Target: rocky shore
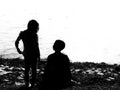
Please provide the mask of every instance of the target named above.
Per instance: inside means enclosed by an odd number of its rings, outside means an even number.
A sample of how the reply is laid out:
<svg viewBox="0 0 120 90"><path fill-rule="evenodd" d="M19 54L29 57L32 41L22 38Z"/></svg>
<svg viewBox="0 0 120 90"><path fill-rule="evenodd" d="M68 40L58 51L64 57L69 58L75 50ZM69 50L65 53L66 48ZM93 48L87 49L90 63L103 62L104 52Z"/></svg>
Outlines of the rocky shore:
<svg viewBox="0 0 120 90"><path fill-rule="evenodd" d="M73 84L72 89L75 90L120 90L120 83L119 85L120 79L120 69L119 65L116 64L110 65L103 62L103 63L84 62L73 62L75 63L71 63L72 82ZM5 59L1 58L0 61L0 90L24 90L24 62L23 60L18 58L12 59ZM39 64L38 62L37 76L36 87L31 89L32 90L38 90L39 85L40 87L40 83L42 80L42 75L44 72L44 68L46 64L46 60L42 60ZM69 88L65 90L71 90L71 88Z"/></svg>

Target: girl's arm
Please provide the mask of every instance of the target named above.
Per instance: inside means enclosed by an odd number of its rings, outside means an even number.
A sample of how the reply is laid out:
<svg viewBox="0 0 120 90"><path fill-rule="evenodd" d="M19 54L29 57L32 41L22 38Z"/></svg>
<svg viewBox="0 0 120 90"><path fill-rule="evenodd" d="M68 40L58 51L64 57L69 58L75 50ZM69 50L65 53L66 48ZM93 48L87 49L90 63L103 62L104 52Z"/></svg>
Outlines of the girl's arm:
<svg viewBox="0 0 120 90"><path fill-rule="evenodd" d="M20 33L15 42L15 46L19 54L22 54L22 52L19 48L18 46L19 42L21 39L21 33Z"/></svg>

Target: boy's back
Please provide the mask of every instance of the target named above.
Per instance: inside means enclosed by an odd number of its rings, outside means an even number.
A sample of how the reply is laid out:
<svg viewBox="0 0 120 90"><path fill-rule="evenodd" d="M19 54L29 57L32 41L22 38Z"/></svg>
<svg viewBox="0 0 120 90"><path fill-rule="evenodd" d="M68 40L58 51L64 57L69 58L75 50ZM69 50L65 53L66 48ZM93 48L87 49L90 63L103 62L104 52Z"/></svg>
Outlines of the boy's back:
<svg viewBox="0 0 120 90"><path fill-rule="evenodd" d="M49 90L49 88L53 89L54 88L56 90L62 89L70 86L71 84L71 77L70 66L70 62L68 56L62 53L61 52L62 49L64 49L65 45L63 41L59 40L56 40L56 41L53 46L53 48L55 51L55 53L49 55L47 59L47 63L44 74L43 81L43 87L48 88Z"/></svg>
<svg viewBox="0 0 120 90"><path fill-rule="evenodd" d="M54 53L50 55L49 54L47 61L48 59L47 64L48 64L47 67L49 70L47 70L51 72L51 75L53 71L53 73L59 75L57 74L61 74L61 75L66 73L69 69L70 64L69 66L69 64L70 62L67 56L68 55L65 55L61 53ZM54 76L55 76L55 75L54 74Z"/></svg>

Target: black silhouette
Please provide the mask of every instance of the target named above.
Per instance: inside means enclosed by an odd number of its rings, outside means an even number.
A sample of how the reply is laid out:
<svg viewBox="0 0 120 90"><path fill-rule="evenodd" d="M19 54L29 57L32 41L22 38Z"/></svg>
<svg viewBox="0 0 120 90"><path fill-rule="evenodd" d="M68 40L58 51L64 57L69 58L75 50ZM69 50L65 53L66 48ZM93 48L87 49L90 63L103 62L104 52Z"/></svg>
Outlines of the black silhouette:
<svg viewBox="0 0 120 90"><path fill-rule="evenodd" d="M61 54L61 49L62 51L65 47L65 43L61 40L56 40L53 46L53 48L55 51L56 52L48 56L47 61L47 65L46 65L43 77L42 88L41 86L40 90L58 90L69 87L71 84L71 77L70 66L70 62L68 56L62 53Z"/></svg>
<svg viewBox="0 0 120 90"><path fill-rule="evenodd" d="M36 79L36 68L37 60L40 60L40 54L39 49L38 38L37 33L39 29L39 25L36 20L30 20L28 24L28 26L27 30L23 31L21 31L16 41L15 40L15 45L17 50L19 54L23 54L25 61L25 79L26 87L29 87L29 81L30 83L29 77L29 72L31 67L32 71L32 78L31 83L32 87L34 86ZM24 46L24 50L22 51L20 50L18 44L19 46L19 41L22 40Z"/></svg>

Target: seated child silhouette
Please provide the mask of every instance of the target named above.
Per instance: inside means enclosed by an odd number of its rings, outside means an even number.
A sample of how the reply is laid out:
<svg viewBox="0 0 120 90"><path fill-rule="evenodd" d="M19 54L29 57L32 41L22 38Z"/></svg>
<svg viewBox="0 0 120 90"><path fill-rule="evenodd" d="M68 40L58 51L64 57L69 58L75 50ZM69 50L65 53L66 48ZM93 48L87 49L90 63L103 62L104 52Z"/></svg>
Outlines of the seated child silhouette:
<svg viewBox="0 0 120 90"><path fill-rule="evenodd" d="M53 46L53 50L55 51L54 53L48 56L47 60L47 64L44 72L43 78L42 89L40 90L60 90L64 88L69 87L71 83L71 78L70 65L70 61L67 55L66 55L62 53L61 54L61 49L62 51L65 47L65 43L61 40L56 40Z"/></svg>

